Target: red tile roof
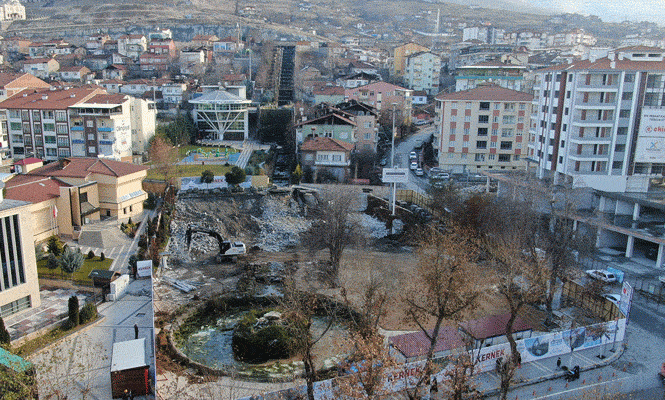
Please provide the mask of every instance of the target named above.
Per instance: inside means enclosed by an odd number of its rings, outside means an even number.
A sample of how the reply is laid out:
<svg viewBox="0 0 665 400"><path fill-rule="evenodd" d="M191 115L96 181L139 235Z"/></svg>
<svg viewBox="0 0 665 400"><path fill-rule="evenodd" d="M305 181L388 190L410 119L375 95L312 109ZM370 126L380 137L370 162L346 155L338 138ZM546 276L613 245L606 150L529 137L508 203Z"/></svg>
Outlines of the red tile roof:
<svg viewBox="0 0 665 400"><path fill-rule="evenodd" d="M40 162L44 162L41 159L33 157L29 157L18 161L13 164L16 165L28 165Z"/></svg>
<svg viewBox="0 0 665 400"><path fill-rule="evenodd" d="M431 342L422 331L412 333L404 334L388 338L390 343L407 358L412 358L424 355L428 352ZM455 327L444 327L440 329L434 352L438 352L448 350L464 347L464 343L458 331ZM428 334L431 335L434 331L429 331Z"/></svg>
<svg viewBox="0 0 665 400"><path fill-rule="evenodd" d="M331 138L325 137L317 137L315 138L311 138L305 141L301 146L301 151L351 151L354 149L354 145L343 141Z"/></svg>
<svg viewBox="0 0 665 400"><path fill-rule="evenodd" d="M494 315L481 319L462 322L459 325L462 330L470 335L475 339L479 340L494 337L506 335L506 326L511 314L507 313L506 314ZM513 327L513 332L518 332L532 330L533 326L524 319L518 316L515 321Z"/></svg>
<svg viewBox="0 0 665 400"><path fill-rule="evenodd" d="M5 197L9 199L25 201L32 203L37 203L60 197L59 187L68 187L69 185L57 179L48 177L29 175L31 174L21 174L15 176L6 182L6 187Z"/></svg>
<svg viewBox="0 0 665 400"><path fill-rule="evenodd" d="M149 169L147 167L129 163L105 159L85 157L72 157L60 160L60 162L54 162L40 168L30 171L29 175L39 176L84 178L94 173L104 175L118 177L124 176Z"/></svg>
<svg viewBox="0 0 665 400"><path fill-rule="evenodd" d="M665 71L665 61L636 61L630 60L624 57L621 61L616 55L614 62L608 58L604 58L598 59L592 62L591 60L582 60L576 61L570 64L561 64L536 70L535 72L544 72L566 70L605 70L610 71L614 70L618 72L623 70L634 71Z"/></svg>
<svg viewBox="0 0 665 400"><path fill-rule="evenodd" d="M57 62L57 61L51 58L33 58L35 59L30 59L24 60L23 64L41 64L50 62L52 60Z"/></svg>
<svg viewBox="0 0 665 400"><path fill-rule="evenodd" d="M486 101L529 102L533 99L533 95L528 93L512 90L493 84L481 84L474 88L468 90L450 93L442 93L436 96L436 100L458 100L481 101Z"/></svg>
<svg viewBox="0 0 665 400"><path fill-rule="evenodd" d="M344 96L345 94L345 89L344 87L334 86L325 86L327 87L315 88L311 91L315 95L326 95L330 96L333 95Z"/></svg>
<svg viewBox="0 0 665 400"><path fill-rule="evenodd" d="M121 104L125 102L128 98L128 96L121 94L98 94L90 98L83 103L88 104Z"/></svg>
<svg viewBox="0 0 665 400"><path fill-rule="evenodd" d="M44 109L51 110L56 109L63 110L84 100L97 93L103 93L103 89L99 88L85 87L77 87L79 88L59 89L54 90L46 89L27 89L20 92L6 100L0 102L0 109Z"/></svg>

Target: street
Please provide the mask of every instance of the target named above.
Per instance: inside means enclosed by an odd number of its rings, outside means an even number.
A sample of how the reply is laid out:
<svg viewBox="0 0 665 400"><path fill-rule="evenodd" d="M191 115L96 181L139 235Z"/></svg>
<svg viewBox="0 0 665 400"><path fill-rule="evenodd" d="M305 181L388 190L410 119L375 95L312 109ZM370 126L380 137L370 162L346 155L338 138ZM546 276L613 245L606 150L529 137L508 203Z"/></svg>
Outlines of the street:
<svg viewBox="0 0 665 400"><path fill-rule="evenodd" d="M394 167L409 168L410 163L409 158L409 153L416 147L420 145L423 141L428 140L430 136L434 133L434 125L429 125L419 128L418 132L410 136L399 144L395 146L395 154ZM398 184L398 189L407 189L422 193L426 192L429 184L427 176L422 177L418 177L410 171L409 176L409 182L405 184Z"/></svg>

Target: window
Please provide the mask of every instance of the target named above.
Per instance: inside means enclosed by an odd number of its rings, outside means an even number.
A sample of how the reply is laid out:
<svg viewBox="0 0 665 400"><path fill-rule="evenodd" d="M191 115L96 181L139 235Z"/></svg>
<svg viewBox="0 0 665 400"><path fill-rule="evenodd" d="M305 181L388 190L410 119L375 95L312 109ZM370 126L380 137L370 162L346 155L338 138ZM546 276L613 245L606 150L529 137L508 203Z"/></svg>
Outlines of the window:
<svg viewBox="0 0 665 400"><path fill-rule="evenodd" d="M43 140L41 136L36 136L35 139L35 145L38 146L43 146Z"/></svg>
<svg viewBox="0 0 665 400"><path fill-rule="evenodd" d="M30 117L29 111L27 110L22 110L21 113L21 119L24 121L29 121Z"/></svg>
<svg viewBox="0 0 665 400"><path fill-rule="evenodd" d="M478 123L488 123L489 121L489 116L487 115L479 115L478 119Z"/></svg>
<svg viewBox="0 0 665 400"><path fill-rule="evenodd" d="M508 141L502 141L500 145L500 149L503 150L512 150L512 142Z"/></svg>
<svg viewBox="0 0 665 400"><path fill-rule="evenodd" d="M44 123L43 126L43 130L45 131L54 132L55 130L55 124L53 123Z"/></svg>
<svg viewBox="0 0 665 400"><path fill-rule="evenodd" d="M463 133L465 135L469 135L470 133L470 129L468 128L464 128Z"/></svg>
<svg viewBox="0 0 665 400"><path fill-rule="evenodd" d="M490 148L496 148L497 146L497 142L495 141L491 141L490 144Z"/></svg>
<svg viewBox="0 0 665 400"><path fill-rule="evenodd" d="M68 137L64 137L58 136L57 138L57 142L58 146L63 147L69 147L69 139Z"/></svg>
<svg viewBox="0 0 665 400"><path fill-rule="evenodd" d="M66 124L56 124L56 133L59 134L66 134L68 133L68 129Z"/></svg>
<svg viewBox="0 0 665 400"><path fill-rule="evenodd" d="M40 134L42 133L42 129L41 124L37 123L36 122L33 126L33 132L36 134Z"/></svg>
<svg viewBox="0 0 665 400"><path fill-rule="evenodd" d="M471 109L471 102L466 102L465 106L467 110L468 109Z"/></svg>
<svg viewBox="0 0 665 400"><path fill-rule="evenodd" d="M91 154L95 154L96 152L96 147L94 146L89 146L88 151Z"/></svg>
<svg viewBox="0 0 665 400"><path fill-rule="evenodd" d="M56 111L56 121L61 122L66 122L67 120L67 115L65 111Z"/></svg>
<svg viewBox="0 0 665 400"><path fill-rule="evenodd" d="M505 115L503 117L503 124L514 124L515 122L515 116Z"/></svg>
<svg viewBox="0 0 665 400"><path fill-rule="evenodd" d="M488 128L478 128L477 135L480 136L487 136L488 134Z"/></svg>
<svg viewBox="0 0 665 400"><path fill-rule="evenodd" d="M39 121L41 120L41 116L40 111L36 110L35 109L32 113L33 122L34 121Z"/></svg>
<svg viewBox="0 0 665 400"><path fill-rule="evenodd" d="M492 128L492 134L493 136L497 136L498 134L498 129L494 128L493 130Z"/></svg>
<svg viewBox="0 0 665 400"><path fill-rule="evenodd" d="M22 123L20 122L11 122L10 125L11 130L19 131L22 130Z"/></svg>
<svg viewBox="0 0 665 400"><path fill-rule="evenodd" d="M92 120L87 120L86 123L86 127L91 128L94 126L94 121Z"/></svg>
<svg viewBox="0 0 665 400"><path fill-rule="evenodd" d="M567 106L564 110L564 115L568 115L569 113L569 109Z"/></svg>
<svg viewBox="0 0 665 400"><path fill-rule="evenodd" d="M329 157L329 155L327 154L317 154L317 161L328 161ZM92 148L94 148L93 146Z"/></svg>
<svg viewBox="0 0 665 400"><path fill-rule="evenodd" d="M614 161L612 164L612 168L615 169L621 169L623 164L622 161Z"/></svg>
<svg viewBox="0 0 665 400"><path fill-rule="evenodd" d="M332 157L332 161L335 162L341 162L342 160L342 156L337 154L333 154Z"/></svg>
<svg viewBox="0 0 665 400"><path fill-rule="evenodd" d="M627 135L628 129L627 127L619 127L617 130L617 135Z"/></svg>
<svg viewBox="0 0 665 400"><path fill-rule="evenodd" d="M467 117L466 115L464 121L466 122L470 122L470 116L467 115Z"/></svg>
<svg viewBox="0 0 665 400"><path fill-rule="evenodd" d="M476 144L476 148L479 149L486 149L487 147L487 141L477 141Z"/></svg>
<svg viewBox="0 0 665 400"><path fill-rule="evenodd" d="M479 153L480 154L475 154L475 157L474 161L479 162L484 162L485 160L485 154Z"/></svg>
<svg viewBox="0 0 665 400"><path fill-rule="evenodd" d="M615 152L625 152L625 144L616 144L615 147Z"/></svg>
<svg viewBox="0 0 665 400"><path fill-rule="evenodd" d="M21 112L18 110L11 109L10 111L9 109L9 118L20 118L21 116Z"/></svg>
<svg viewBox="0 0 665 400"><path fill-rule="evenodd" d="M61 148L59 149L58 150L58 156L62 158L65 157L70 157L71 155L70 150L67 148Z"/></svg>
<svg viewBox="0 0 665 400"><path fill-rule="evenodd" d="M629 82L627 83L634 82L635 76L634 74L626 74L624 78L624 82Z"/></svg>
<svg viewBox="0 0 665 400"><path fill-rule="evenodd" d="M492 161L496 159L496 155L494 154L489 154L488 156L488 160Z"/></svg>
<svg viewBox="0 0 665 400"><path fill-rule="evenodd" d="M56 142L56 137L54 136L45 135L44 138L46 144L55 144Z"/></svg>
<svg viewBox="0 0 665 400"><path fill-rule="evenodd" d="M629 109L622 109L621 111L620 109L619 117L622 118L629 118L631 114L631 110Z"/></svg>
<svg viewBox="0 0 665 400"><path fill-rule="evenodd" d="M54 112L49 110L41 112L43 113L43 118L46 119L54 119Z"/></svg>
<svg viewBox="0 0 665 400"><path fill-rule="evenodd" d="M463 147L467 147L469 146L469 142L470 141L467 140L463 141L462 145Z"/></svg>
<svg viewBox="0 0 665 400"><path fill-rule="evenodd" d="M567 124L563 124L562 126L562 130L565 131L567 131Z"/></svg>
<svg viewBox="0 0 665 400"><path fill-rule="evenodd" d="M86 192L82 192L84 193L80 193L80 203L88 202L88 193Z"/></svg>
<svg viewBox="0 0 665 400"><path fill-rule="evenodd" d="M633 95L633 93L631 92L624 92L622 95L622 100L631 100Z"/></svg>
<svg viewBox="0 0 665 400"><path fill-rule="evenodd" d="M504 137L512 137L514 133L514 130L511 128L503 128L502 131L501 136Z"/></svg>

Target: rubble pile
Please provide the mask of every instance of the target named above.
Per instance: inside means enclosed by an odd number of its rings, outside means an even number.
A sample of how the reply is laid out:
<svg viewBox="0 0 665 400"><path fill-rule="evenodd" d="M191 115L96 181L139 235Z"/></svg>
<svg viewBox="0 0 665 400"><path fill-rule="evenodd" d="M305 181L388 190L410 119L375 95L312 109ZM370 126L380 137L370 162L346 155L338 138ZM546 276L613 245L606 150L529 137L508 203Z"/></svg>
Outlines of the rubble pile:
<svg viewBox="0 0 665 400"><path fill-rule="evenodd" d="M253 243L264 251L277 252L299 244L299 235L310 227L311 223L302 214L301 210L296 202L290 197L264 197L262 206L263 212L260 217L251 216L260 228L260 232Z"/></svg>
<svg viewBox="0 0 665 400"><path fill-rule="evenodd" d="M354 222L361 226L364 230L365 235L371 238L382 238L390 234L389 230L386 228L386 224L382 221L374 217L367 214L361 213L355 213L350 216Z"/></svg>

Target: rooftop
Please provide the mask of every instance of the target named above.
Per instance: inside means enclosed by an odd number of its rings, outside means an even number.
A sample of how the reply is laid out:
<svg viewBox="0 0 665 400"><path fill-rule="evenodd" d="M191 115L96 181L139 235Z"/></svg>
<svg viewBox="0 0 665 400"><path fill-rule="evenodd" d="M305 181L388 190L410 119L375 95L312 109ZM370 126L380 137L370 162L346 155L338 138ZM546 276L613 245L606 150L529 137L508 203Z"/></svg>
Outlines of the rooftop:
<svg viewBox="0 0 665 400"><path fill-rule="evenodd" d="M450 93L442 93L436 96L436 99L441 101L452 100L488 101L524 102L530 102L533 98L532 94L527 93L504 88L495 84L481 84L476 87L468 90Z"/></svg>
<svg viewBox="0 0 665 400"><path fill-rule="evenodd" d="M50 177L57 177L84 178L92 174L98 174L116 177L120 177L147 170L148 167L129 163L106 159L87 157L72 157L59 160L61 162L54 162L40 168L30 171L27 175Z"/></svg>
<svg viewBox="0 0 665 400"><path fill-rule="evenodd" d="M506 314L494 315L485 318L461 322L459 325L462 330L477 340L485 339L493 337L502 336L506 334L506 326L511 314L507 313ZM533 326L520 316L517 316L514 322L513 329L513 333L532 330Z"/></svg>
<svg viewBox="0 0 665 400"><path fill-rule="evenodd" d="M149 366L148 365L145 352L145 338L138 339L121 342L117 342L113 344L113 350L111 364L111 372L121 371L136 368Z"/></svg>
<svg viewBox="0 0 665 400"><path fill-rule="evenodd" d="M415 357L426 354L429 349L431 343L429 338L421 331L404 334L388 338L391 344L407 358ZM454 327L444 327L440 329L437 339L437 343L434 352L438 352L448 350L465 347L458 330ZM433 331L432 329L427 334L432 335Z"/></svg>
<svg viewBox="0 0 665 400"><path fill-rule="evenodd" d="M251 103L251 100L244 99L229 92L222 90L217 90L206 93L201 96L194 99L190 100L190 103L199 104L207 104L212 103L217 104L240 103Z"/></svg>
<svg viewBox="0 0 665 400"><path fill-rule="evenodd" d="M90 96L103 90L103 89L87 87L82 87L78 88L50 89L26 89L7 99L0 103L0 108L5 109L45 109L49 110L58 109L63 110L84 100Z"/></svg>
<svg viewBox="0 0 665 400"><path fill-rule="evenodd" d="M317 137L315 138L311 138L305 141L301 146L301 151L351 151L354 149L354 145L343 141L331 138L325 137Z"/></svg>

